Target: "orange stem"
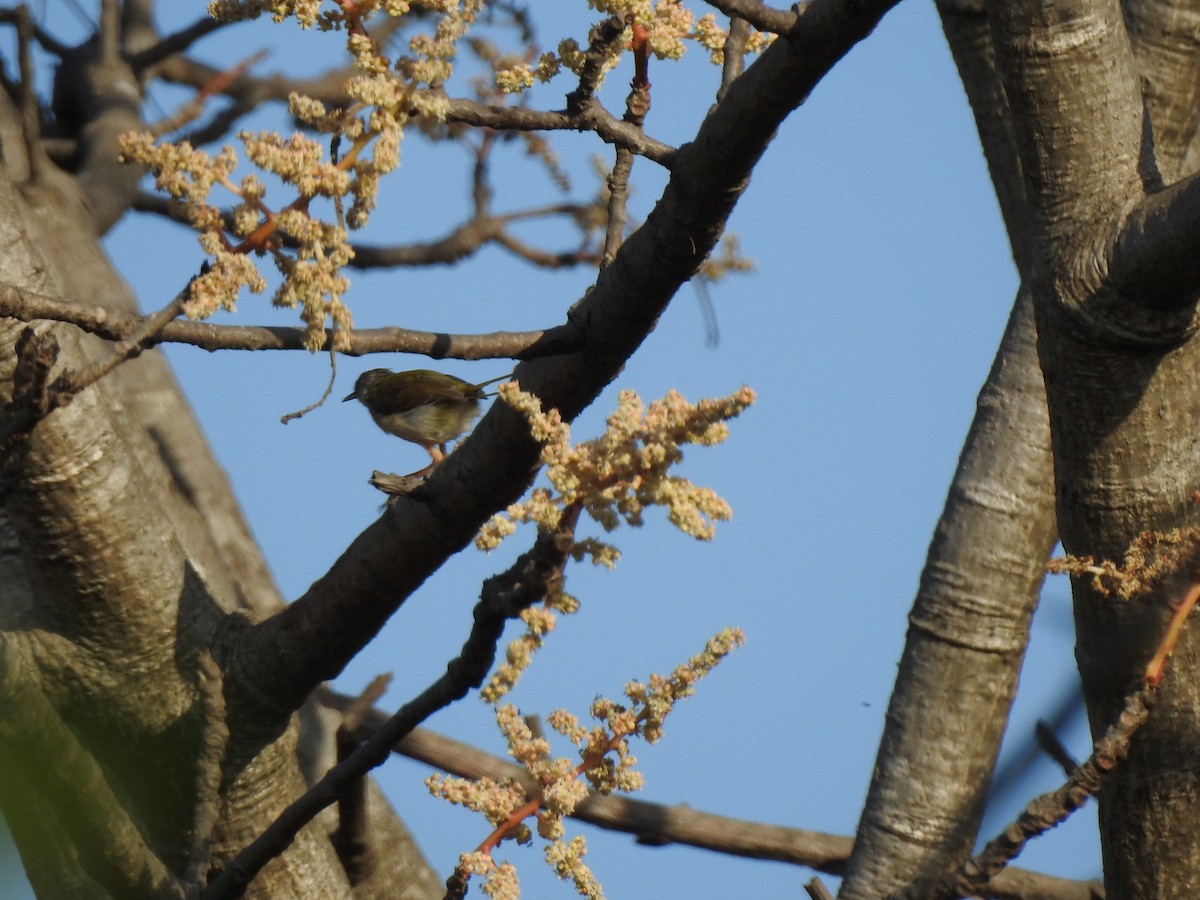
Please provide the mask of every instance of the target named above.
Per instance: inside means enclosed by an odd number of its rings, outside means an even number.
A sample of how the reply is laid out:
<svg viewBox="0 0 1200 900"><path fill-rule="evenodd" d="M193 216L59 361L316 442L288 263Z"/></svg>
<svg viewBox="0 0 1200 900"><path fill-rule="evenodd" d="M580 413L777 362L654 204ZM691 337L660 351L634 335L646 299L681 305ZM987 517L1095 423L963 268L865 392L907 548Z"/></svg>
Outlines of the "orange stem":
<svg viewBox="0 0 1200 900"><path fill-rule="evenodd" d="M1154 656L1148 665L1143 677L1145 685L1156 688L1162 682L1168 657L1174 650L1186 619L1200 598L1200 581L1193 580L1184 596L1175 607L1164 636Z"/></svg>

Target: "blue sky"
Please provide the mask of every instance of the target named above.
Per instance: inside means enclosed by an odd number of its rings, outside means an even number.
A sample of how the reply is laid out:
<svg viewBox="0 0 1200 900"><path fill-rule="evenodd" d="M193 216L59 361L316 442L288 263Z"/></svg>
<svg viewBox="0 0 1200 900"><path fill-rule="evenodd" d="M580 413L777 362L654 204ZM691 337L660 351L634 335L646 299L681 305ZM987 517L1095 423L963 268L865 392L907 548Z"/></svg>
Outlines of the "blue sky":
<svg viewBox="0 0 1200 900"><path fill-rule="evenodd" d="M1016 288L1016 276L967 107L931 3L901 5L846 58L781 129L730 223L759 269L711 288L721 341L707 347L700 303L686 286L615 384L573 427L580 439L597 433L623 387L652 400L674 387L693 400L753 386L759 402L734 423L727 445L689 451L680 473L719 491L735 510L710 544L697 544L652 511L644 527L611 536L624 553L616 572L571 568L567 588L584 602L580 615L564 620L513 697L524 712L544 714L561 705L582 714L595 694L616 695L627 679L670 670L724 626L740 626L748 639L667 722L664 741L635 749L647 779L640 799L832 833L852 834L868 780L925 550ZM231 479L286 599L299 596L379 512L379 495L365 483L372 469L408 472L424 464L421 449L379 432L359 405L332 403L285 427L278 418L319 398L329 374L325 355L215 353L175 346L166 350ZM458 267L353 275L350 303L359 324L477 332L555 325L592 279L587 271L546 274L487 250ZM522 533L494 554L465 550L425 585L337 682L353 694L381 671L395 674L383 708L393 708L438 676L465 636L481 580L504 567L533 537ZM640 848L630 838L575 824L591 845L588 861L612 898L798 895L809 871L676 847ZM467 154L411 137L369 238L387 243L438 234L466 210ZM180 228L130 214L106 243L146 309L164 305L200 263L194 237ZM1075 680L1067 583L1050 581L1039 614L1011 733L1021 742ZM376 774L442 875L488 832L483 820L427 796L424 766L395 758ZM649 133L673 144L688 139L714 94L718 72L695 50L681 65L653 64ZM302 73L295 63L336 53L336 39L262 23L206 40L195 55L210 61L235 60L271 42L277 49L258 70ZM1100 868L1092 807L1026 849L1019 864L1070 877L1094 877ZM548 179L513 149L497 171L497 210L554 199ZM505 748L486 706L471 697L426 724L502 755ZM568 34L582 40L593 17L583 2L531 3L545 46ZM517 864L528 897L573 897L548 871L538 850L506 845L498 855ZM583 196L592 191L589 156L611 160L611 149L584 134L553 137ZM984 827L989 837L1033 794L1056 786L1060 777L1050 763L1037 766ZM423 358L390 356L340 360L335 399L368 367L423 368ZM662 187L663 174L640 159L634 166L633 217L645 217ZM504 374L505 361L431 364L474 381ZM258 297L244 297L236 322L287 321ZM610 76L601 98L619 110L630 74L626 66ZM1081 723L1063 736L1076 756L1088 752L1086 728ZM534 96L540 106L561 106L562 81ZM65 12L51 4L46 24L77 33ZM544 228L526 232L558 248L569 239Z"/></svg>

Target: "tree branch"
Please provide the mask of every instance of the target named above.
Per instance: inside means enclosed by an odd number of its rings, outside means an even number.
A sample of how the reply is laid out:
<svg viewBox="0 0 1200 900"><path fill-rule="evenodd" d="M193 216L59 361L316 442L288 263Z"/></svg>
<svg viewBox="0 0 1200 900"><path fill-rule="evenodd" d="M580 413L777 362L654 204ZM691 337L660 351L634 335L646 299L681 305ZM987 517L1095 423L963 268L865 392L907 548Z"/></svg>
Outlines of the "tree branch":
<svg viewBox="0 0 1200 900"><path fill-rule="evenodd" d="M226 326L172 319L153 335L151 318L94 306L81 306L0 283L0 315L24 321L49 320L65 322L103 338L147 348L160 343L184 343L208 350L304 350L305 329L273 326ZM539 331L462 335L411 330L393 327L355 330L349 334L350 345L344 355L355 356L383 352L415 352L436 359L449 358L473 360L490 358L529 359L577 350L583 335L570 323ZM333 331L327 331L322 349L328 349ZM137 342L138 333L150 333Z"/></svg>
<svg viewBox="0 0 1200 900"><path fill-rule="evenodd" d="M801 20L803 13L792 10L782 10L771 7L759 0L706 0L709 4L731 18L742 19L761 32L785 35Z"/></svg>
<svg viewBox="0 0 1200 900"><path fill-rule="evenodd" d="M23 658L9 640L0 637L0 754L8 761L8 777L20 778L38 786L41 800L52 809L60 828L65 830L87 874L115 896L152 896L185 900L185 892L165 864L155 856L114 793L97 761L81 744L28 674L22 670Z"/></svg>
<svg viewBox="0 0 1200 900"><path fill-rule="evenodd" d="M1191 170L1185 167L1188 151L1200 125L1200 53L1196 52L1197 9L1195 3L1161 3L1150 0L1127 0L1122 6L1141 80L1141 88L1153 126L1155 157L1165 183L1172 183Z"/></svg>
<svg viewBox="0 0 1200 900"><path fill-rule="evenodd" d="M875 0L848 6L839 0L815 0L805 15L809 26L787 40L776 41L731 87L726 103L718 104L703 121L694 141L680 149L664 194L641 228L632 234L586 296L572 308L569 320L583 331L584 341L576 352L521 364L513 377L569 422L601 392L644 340L679 287L692 277L719 239L727 219L781 121L805 99L815 84L856 42L869 33L895 0ZM241 673L271 715L296 707L319 682L332 678L432 571L470 540L486 518L524 494L536 468L539 449L523 416L503 404L495 404L474 431L432 475L421 490L399 500L349 546L328 572L286 610L254 627L240 650Z"/></svg>
<svg viewBox="0 0 1200 900"><path fill-rule="evenodd" d="M129 56L126 60L134 70L140 72L169 57L189 49L193 44L226 25L228 22L205 15L191 25L163 37L157 44Z"/></svg>
<svg viewBox="0 0 1200 900"><path fill-rule="evenodd" d="M477 214L442 237L431 241L386 246L352 243L353 257L348 264L350 268L364 270L405 266L429 266L453 263L469 257L485 246L494 243L539 266L549 268L595 263L595 254L584 248L573 251L551 252L531 247L516 239L505 226L513 222L558 216L576 218L585 215L595 204L557 203L500 214ZM134 201L132 208L169 218L184 225L189 224L185 215L166 197L142 192ZM232 216L226 212L221 215L226 228L232 231ZM283 246L295 246L295 240L283 235Z"/></svg>
<svg viewBox="0 0 1200 900"><path fill-rule="evenodd" d="M931 543L909 620L910 625L864 810L859 821L856 846L840 894L846 900L872 900L908 884L916 891L929 890L973 849L1018 678L1047 557L1055 541L1050 440L1044 388L1038 363L1031 294L1021 291L987 380L980 392L976 412Z"/></svg>
<svg viewBox="0 0 1200 900"><path fill-rule="evenodd" d="M841 875L852 844L852 838L796 828L771 825L704 812L683 804L670 806L627 797L592 793L577 806L572 818L608 830L631 834L648 846L679 844L746 858L778 861L810 868L832 875ZM426 728L416 728L395 745L393 752L463 778L489 777L497 781L514 780L532 789L538 787L523 767ZM1013 900L1096 900L1104 895L1097 884L1076 882L1010 867L988 883L981 896ZM357 700L322 687L319 699L322 704L340 711L349 710ZM373 710L363 717L364 734L371 734L388 720L385 713Z"/></svg>
<svg viewBox="0 0 1200 900"><path fill-rule="evenodd" d="M507 622L545 595L549 581L560 576L572 546L579 509L571 516L564 516L557 533L541 533L531 550L523 554L506 573L487 579L476 607L472 629L457 658L449 661L445 674L402 708L291 805L264 832L233 859L200 895L200 900L221 900L238 896L263 867L288 847L300 829L372 769L386 761L395 743L437 711L458 700L482 684L494 662L496 646Z"/></svg>
<svg viewBox="0 0 1200 900"><path fill-rule="evenodd" d="M1033 800L1015 821L987 845L981 853L964 863L954 881L954 897L968 897L974 895L1020 853L1029 839L1045 832L1059 824L1099 791L1107 774L1119 765L1129 755L1131 739L1146 721L1156 698L1156 688L1146 686L1132 693L1127 699L1124 710L1096 744L1092 754L1073 771L1062 786ZM909 900L908 895L901 895L895 900ZM920 900L915 894L910 900Z"/></svg>
<svg viewBox="0 0 1200 900"><path fill-rule="evenodd" d="M670 146L644 134L638 129L614 116L594 100L582 103L577 111L553 111L483 104L472 99L449 99L446 114L447 121L502 130L527 131L554 131L558 130L591 131L607 143L624 147L635 153L661 165L668 170L673 167L677 151Z"/></svg>

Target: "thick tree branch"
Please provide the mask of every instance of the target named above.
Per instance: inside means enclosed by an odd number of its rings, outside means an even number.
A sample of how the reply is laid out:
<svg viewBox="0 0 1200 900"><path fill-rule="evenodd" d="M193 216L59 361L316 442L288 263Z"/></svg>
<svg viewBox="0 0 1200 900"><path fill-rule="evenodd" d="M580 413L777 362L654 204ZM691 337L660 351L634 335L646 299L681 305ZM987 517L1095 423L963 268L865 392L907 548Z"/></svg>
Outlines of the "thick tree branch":
<svg viewBox="0 0 1200 900"><path fill-rule="evenodd" d="M971 108L1016 265L1023 280L1032 274L1032 230L1019 152L1013 129L1012 111L997 71L991 32L983 0L938 0L937 6L943 29Z"/></svg>
<svg viewBox="0 0 1200 900"><path fill-rule="evenodd" d="M987 381L980 393L975 416L931 544L910 618L910 626L864 811L859 823L856 847L839 895L846 900L871 900L908 885L916 896L929 889L973 850L996 758L1015 691L1047 557L1055 539L1049 432L1042 381L1037 361L1031 296L1024 290L1019 296Z"/></svg>
<svg viewBox="0 0 1200 900"><path fill-rule="evenodd" d="M1119 5L1113 0L1067 0L1049 7L1034 0L1017 0L990 6L998 67L1013 107L1038 242L1034 284L1040 358L1044 371L1053 440L1059 532L1064 549L1071 554L1118 560L1141 532L1197 526L1200 512L1191 498L1198 481L1196 382L1200 381L1200 348L1193 337L1195 311L1188 306L1164 307L1179 298L1179 280L1167 271L1156 284L1144 264L1138 231L1163 232L1154 214L1162 203L1184 202L1192 189L1187 183L1137 208L1160 189L1140 80ZM1115 897L1191 898L1200 892L1200 836L1194 812L1200 804L1200 778L1192 762L1200 720L1199 636L1191 628L1183 633L1172 673L1128 760L1109 775L1098 799L1106 888ZM1139 678L1175 599L1170 584L1135 604L1102 595L1087 578L1073 578L1077 658L1093 734L1115 720L1134 680ZM1132 237L1117 238L1128 219ZM1189 227L1190 208L1179 226Z"/></svg>
<svg viewBox="0 0 1200 900"><path fill-rule="evenodd" d="M1150 306L1147 326L1129 336L1128 340L1144 342L1148 336L1154 344L1179 342L1192 334L1200 323L1193 315L1200 290L1200 257L1196 252L1196 235L1200 233L1200 176L1193 175L1178 183L1147 197L1137 205L1122 224L1113 249L1110 273L1113 294L1130 305ZM1156 319L1159 325L1155 330L1148 327Z"/></svg>
<svg viewBox="0 0 1200 900"><path fill-rule="evenodd" d="M163 37L154 45L131 55L126 60L135 71L139 72L189 48L198 41L229 23L206 15L191 25Z"/></svg>
<svg viewBox="0 0 1200 900"><path fill-rule="evenodd" d="M817 0L806 11L806 27L787 40L778 40L732 85L725 101L710 112L693 141L679 152L664 194L641 228L628 238L610 267L603 269L591 291L573 307L570 318L585 334L584 346L574 353L520 365L513 377L570 421L597 396L646 337L679 287L690 279L717 243L727 218L781 121L806 98L815 84L859 40L868 35L895 0L880 0L848 6L839 0ZM257 626L241 649L241 673L272 713L295 708L318 683L334 676L414 590L452 553L464 546L487 517L517 499L530 484L539 451L522 416L498 403L449 459L436 469L423 490L401 499L359 537L309 591L280 614Z"/></svg>
<svg viewBox="0 0 1200 900"><path fill-rule="evenodd" d="M1015 132L1026 179L1037 237L1057 244L1081 241L1082 224L1098 225L1097 213L1115 223L1121 207L1141 195L1152 174L1146 167L1142 104L1137 71L1119 4L1113 0L1065 0L1048 12L1042 3L1030 1L989 5L997 62L1014 115Z"/></svg>
<svg viewBox="0 0 1200 900"><path fill-rule="evenodd" d="M1200 44L1196 41L1200 30L1200 6L1193 0L1178 2L1160 2L1156 0L1127 0L1122 5L1141 79L1141 87L1154 130L1155 156L1164 182L1172 183L1188 171L1184 169L1187 152L1200 124Z"/></svg>

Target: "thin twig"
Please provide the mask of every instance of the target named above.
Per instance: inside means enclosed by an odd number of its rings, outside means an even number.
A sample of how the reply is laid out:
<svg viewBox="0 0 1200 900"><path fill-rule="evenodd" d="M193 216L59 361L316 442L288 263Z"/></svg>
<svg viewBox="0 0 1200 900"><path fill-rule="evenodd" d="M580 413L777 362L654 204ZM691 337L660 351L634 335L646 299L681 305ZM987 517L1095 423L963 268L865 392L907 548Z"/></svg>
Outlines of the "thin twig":
<svg viewBox="0 0 1200 900"><path fill-rule="evenodd" d="M747 43L750 36L750 25L744 18L732 16L729 29L723 48L722 78L716 97L718 103L723 99L735 79L741 75L744 70Z"/></svg>
<svg viewBox="0 0 1200 900"><path fill-rule="evenodd" d="M584 336L573 323L530 332L495 332L487 334L455 334L412 330L392 327L347 332L348 348L340 352L351 357L384 352L418 353L436 359L530 359L570 352L580 347ZM124 341L141 331L145 317L95 306L82 306L0 283L0 315L27 321L44 319L65 322L109 340ZM157 334L142 341L144 349L159 343L183 343L209 350L305 350L306 329L295 327L255 326L222 326L184 320L169 321ZM333 331L327 329L323 350L331 345Z"/></svg>
<svg viewBox="0 0 1200 900"><path fill-rule="evenodd" d="M302 417L308 413L322 406L331 395L336 378L336 363L337 355L333 348L332 333L327 341L330 363L330 376L323 394L317 401L299 410L288 413L281 416L280 423L286 425L291 421Z"/></svg>
<svg viewBox="0 0 1200 900"><path fill-rule="evenodd" d="M227 865L200 895L199 900L222 900L239 896L264 866L287 848L301 829L325 808L336 802L353 782L385 761L396 743L430 715L456 701L481 684L494 662L497 645L506 623L543 596L545 580L561 570L573 543L573 522L564 521L556 534L540 534L533 548L521 556L507 572L486 580L474 613L474 625L457 658L449 662L445 674L399 710L388 721L279 815L270 826Z"/></svg>
<svg viewBox="0 0 1200 900"><path fill-rule="evenodd" d="M139 317L136 325L127 336L117 341L108 356L80 370L71 370L60 375L53 385L53 390L63 396L58 405L65 405L71 398L109 373L128 360L134 358L158 342L158 337L166 326L181 314L191 286L186 287L161 309L151 315Z"/></svg>
<svg viewBox="0 0 1200 900"><path fill-rule="evenodd" d="M1144 680L1147 685L1157 687L1162 681L1169 656L1174 650L1185 622L1200 599L1200 577L1194 575L1183 598L1175 604L1164 637L1146 670Z"/></svg>
<svg viewBox="0 0 1200 900"><path fill-rule="evenodd" d="M589 45L585 54L577 88L567 97L569 109L578 109L593 100L605 72L611 48L625 31L626 23L615 15L595 24L589 31L588 36Z"/></svg>
<svg viewBox="0 0 1200 900"><path fill-rule="evenodd" d="M1078 765L1078 761L1072 757L1049 723L1039 718L1035 727L1035 738L1039 748L1054 760L1068 778Z"/></svg>
<svg viewBox="0 0 1200 900"><path fill-rule="evenodd" d="M612 263L623 241L627 218L628 184L633 162L633 154L627 147L617 146L614 165L608 177L609 197L606 234L600 267L604 268ZM649 55L649 32L644 26L634 22L631 27L632 33L631 47L635 61L635 73L626 102L625 122L641 131L650 106L650 83L647 70Z"/></svg>
<svg viewBox="0 0 1200 900"><path fill-rule="evenodd" d="M817 876L804 885L806 891L813 900L834 900L834 896Z"/></svg>
<svg viewBox="0 0 1200 900"><path fill-rule="evenodd" d="M501 244L536 265L553 268L595 263L595 254L584 250L553 253L527 247L512 237L505 226L513 222L556 216L578 220L588 218L597 203L560 203L500 214L474 215L442 236L427 241L382 246L352 242L353 258L348 264L349 268L362 270L403 266L420 267L455 263L472 255L492 243ZM186 226L191 227L183 206L163 196L142 192L133 200L132 209L165 217ZM226 229L232 231L234 220L231 212L223 210L219 214ZM281 242L284 247L297 247L296 240L285 235Z"/></svg>
<svg viewBox="0 0 1200 900"><path fill-rule="evenodd" d="M139 72L171 56L186 50L194 43L227 24L227 22L206 15L191 25L165 36L156 44L130 56L127 61L134 70Z"/></svg>
<svg viewBox="0 0 1200 900"><path fill-rule="evenodd" d="M202 113L206 103L211 97L237 78L243 76L249 69L268 55L268 51L262 50L251 55L239 63L218 74L207 84L201 87L191 99L182 105L168 117L152 124L149 128L150 133L157 137L176 131L198 118Z"/></svg>
<svg viewBox="0 0 1200 900"><path fill-rule="evenodd" d="M445 121L512 131L549 131L564 130L593 132L606 143L627 147L633 152L670 170L674 167L677 152L675 148L639 132L604 108L595 98L588 98L577 108L572 105L563 111L537 110L523 107L490 105L467 99L447 98Z"/></svg>
<svg viewBox="0 0 1200 900"><path fill-rule="evenodd" d="M1143 686L1128 696L1123 709L1117 720L1096 744L1091 756L1074 770L1062 786L1033 800L1013 823L987 845L981 853L963 864L953 880L955 896L966 897L978 894L986 883L1008 865L1021 851L1029 840L1060 824L1099 790L1106 775L1118 766L1128 755L1132 737L1146 721L1156 697L1157 687Z"/></svg>

